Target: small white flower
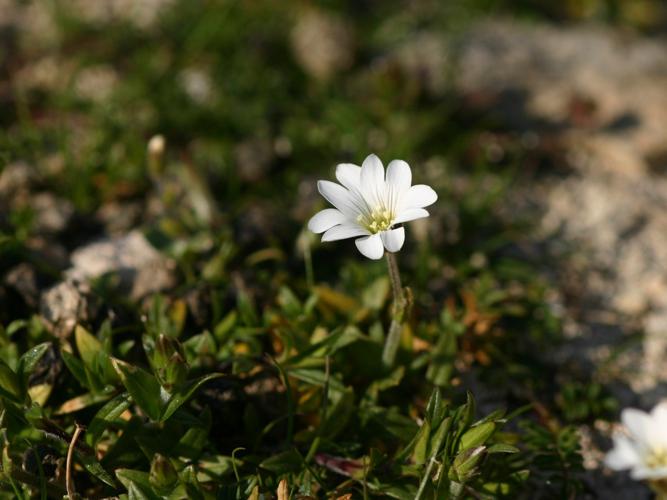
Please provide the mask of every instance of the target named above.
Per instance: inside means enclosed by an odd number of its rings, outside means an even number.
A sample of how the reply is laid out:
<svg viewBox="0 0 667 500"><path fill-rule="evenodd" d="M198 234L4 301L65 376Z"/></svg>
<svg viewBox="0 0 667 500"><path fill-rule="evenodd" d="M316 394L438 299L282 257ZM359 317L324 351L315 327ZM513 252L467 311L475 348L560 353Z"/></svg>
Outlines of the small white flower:
<svg viewBox="0 0 667 500"><path fill-rule="evenodd" d="M356 237L355 243L359 251L365 256L371 259L381 259L385 249L390 252L397 252L403 245L405 238L404 228L395 225L430 216L424 207L431 205L437 200L437 195L433 189L426 185L411 185L412 179L411 169L405 161L395 160L389 163L386 173L380 159L372 153L364 161L361 167L353 164L339 164L336 169L336 177L340 184L324 180L318 181L318 190L335 208L324 209L309 220L308 227L313 233L324 233L321 240L324 242Z"/></svg>
<svg viewBox="0 0 667 500"><path fill-rule="evenodd" d="M667 402L662 402L653 408L650 414L636 409L625 409L621 414L621 419L629 435L618 434L613 436L614 448L606 455L605 464L610 468L616 470L631 470L631 476L634 480L667 478Z"/></svg>

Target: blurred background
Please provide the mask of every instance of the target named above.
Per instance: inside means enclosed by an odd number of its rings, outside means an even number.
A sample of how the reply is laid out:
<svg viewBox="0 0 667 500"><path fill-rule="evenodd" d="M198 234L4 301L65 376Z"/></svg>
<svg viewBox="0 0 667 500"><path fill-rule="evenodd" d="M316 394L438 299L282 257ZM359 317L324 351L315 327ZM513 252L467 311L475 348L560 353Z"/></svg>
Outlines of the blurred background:
<svg viewBox="0 0 667 500"><path fill-rule="evenodd" d="M435 385L480 383L481 404L530 399L543 388L536 379L549 379L546 405L566 421L580 426L588 442L583 465L600 476L588 480L596 492L621 487L601 473L597 433L605 434L619 407L650 405L665 395L667 324L667 4L662 0L244 1L186 0L0 0L0 324L37 315L50 333L65 339L82 319L94 325L107 318L132 330L139 322L135 310L157 291L183 302L192 332L221 320L218 308L248 294L261 311L285 284L298 291L321 282L351 295L384 273L383 265L362 261L350 241L322 245L304 230L305 222L325 204L316 192L316 179L331 178L337 162L359 163L373 151L386 163L398 157L412 165L414 182L433 185L441 196L430 220L412 224L400 262L416 292L417 314L426 321L437 316L447 301L461 307L461 321L478 333L460 343L457 361L427 375ZM484 392L484 378L522 387ZM481 382L467 379L470 366L482 366ZM267 346L260 342L247 348L259 356ZM546 358L533 367L535 351Z"/></svg>

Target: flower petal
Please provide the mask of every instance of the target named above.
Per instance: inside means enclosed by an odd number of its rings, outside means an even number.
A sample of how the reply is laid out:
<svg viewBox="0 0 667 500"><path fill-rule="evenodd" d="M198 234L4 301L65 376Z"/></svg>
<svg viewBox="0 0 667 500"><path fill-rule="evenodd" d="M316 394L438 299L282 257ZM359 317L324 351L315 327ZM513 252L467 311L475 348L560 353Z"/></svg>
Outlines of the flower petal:
<svg viewBox="0 0 667 500"><path fill-rule="evenodd" d="M640 457L632 442L625 436L618 435L613 437L614 445L613 449L605 456L605 465L614 470L622 470L634 467L640 463Z"/></svg>
<svg viewBox="0 0 667 500"><path fill-rule="evenodd" d="M324 232L321 242L335 241L360 236L369 235L369 232L356 224L347 222L333 227Z"/></svg>
<svg viewBox="0 0 667 500"><path fill-rule="evenodd" d="M359 190L360 188L361 167L350 163L342 163L336 166L336 178L342 185L351 190Z"/></svg>
<svg viewBox="0 0 667 500"><path fill-rule="evenodd" d="M354 219L357 217L360 212L358 206L360 201L357 196L340 185L330 181L321 180L317 182L318 190L322 195L328 201L348 217Z"/></svg>
<svg viewBox="0 0 667 500"><path fill-rule="evenodd" d="M429 212L422 208L409 208L401 211L393 221L393 224L398 224L430 216Z"/></svg>
<svg viewBox="0 0 667 500"><path fill-rule="evenodd" d="M662 401L655 406L651 411L651 417L656 420L660 423L667 425L667 401Z"/></svg>
<svg viewBox="0 0 667 500"><path fill-rule="evenodd" d="M667 447L667 402L663 402L658 404L652 409L650 414L653 425L652 441L654 445L662 447Z"/></svg>
<svg viewBox="0 0 667 500"><path fill-rule="evenodd" d="M366 237L355 240L355 243L359 251L367 258L375 260L381 259L384 253L383 243L379 233Z"/></svg>
<svg viewBox="0 0 667 500"><path fill-rule="evenodd" d="M385 195L385 191L384 168L379 158L375 155L371 153L364 161L361 168L360 180L361 192L367 203L373 208L381 206Z"/></svg>
<svg viewBox="0 0 667 500"><path fill-rule="evenodd" d="M314 215L308 222L308 229L314 233L319 234L339 224L343 223L346 219L345 215L337 209L328 208L321 211Z"/></svg>
<svg viewBox="0 0 667 500"><path fill-rule="evenodd" d="M390 191L394 191L398 195L402 194L410 188L412 180L411 170L407 162L400 160L392 160L387 167L386 179L387 187Z"/></svg>
<svg viewBox="0 0 667 500"><path fill-rule="evenodd" d="M626 408L621 413L621 420L631 435L638 443L640 445L647 446L650 442L651 436L649 432L653 428L651 416L643 411L632 408Z"/></svg>
<svg viewBox="0 0 667 500"><path fill-rule="evenodd" d="M398 252L402 247L404 243L405 239L405 231L403 227L381 232L381 238L384 245L387 251L392 252Z"/></svg>
<svg viewBox="0 0 667 500"><path fill-rule="evenodd" d="M410 208L422 208L430 205L437 201L438 197L435 191L429 186L422 184L416 185L409 188L403 199L403 207L407 209Z"/></svg>
<svg viewBox="0 0 667 500"><path fill-rule="evenodd" d="M631 470L630 476L633 480L656 479L662 479L667 477L667 467L651 468L643 464L638 464Z"/></svg>

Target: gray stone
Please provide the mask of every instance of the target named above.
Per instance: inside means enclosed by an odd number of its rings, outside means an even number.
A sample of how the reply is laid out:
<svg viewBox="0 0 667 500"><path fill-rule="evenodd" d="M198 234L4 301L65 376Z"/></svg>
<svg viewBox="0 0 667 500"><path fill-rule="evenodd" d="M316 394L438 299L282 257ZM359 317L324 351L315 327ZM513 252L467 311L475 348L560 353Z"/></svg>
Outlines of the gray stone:
<svg viewBox="0 0 667 500"><path fill-rule="evenodd" d="M563 27L496 21L476 25L462 38L457 55L458 66L454 84L466 106L491 114L521 141L529 136L531 149L557 143L561 162L568 166L556 175L537 177L510 203L542 215L540 230L533 237L548 251L545 273L553 277L560 293L553 299L564 322L567 341L562 349L549 355L558 362L577 365L588 370L592 378L605 382L623 406L638 406L648 409L667 394L667 179L664 168L667 149L667 41L645 38L601 27ZM582 437L585 450L586 481L599 498L647 498L647 489L622 474L612 474L601 465L601 458L610 446L609 438L600 439L601 430L583 427ZM644 331L644 337L633 345L628 343L636 331Z"/></svg>
<svg viewBox="0 0 667 500"><path fill-rule="evenodd" d="M667 217L663 208L667 206L667 178L657 168L656 158L664 158L667 147L667 42L623 34L608 28L586 26L566 28L495 21L479 24L464 36L457 55L458 67L455 85L468 103L486 108L516 132L535 134L533 142L558 141L571 174L537 181L524 194L529 204L543 214L541 232L537 237L576 250L574 258L563 260L558 278L564 291L578 297L576 307L566 307L572 340L561 354L564 361L572 357L590 363L603 363L638 325L646 334L643 344L624 356L615 374L639 393L654 394L657 384L663 384L662 394L667 396L667 370L661 361L667 354Z"/></svg>
<svg viewBox="0 0 667 500"><path fill-rule="evenodd" d="M33 266L25 262L19 264L8 271L4 279L4 283L16 290L26 304L31 307L37 306L39 299L39 291L37 281L37 275Z"/></svg>
<svg viewBox="0 0 667 500"><path fill-rule="evenodd" d="M139 230L134 230L123 236L102 239L79 248L72 253L70 259L73 266L65 272L67 278L82 281L94 279L110 273L115 274L119 280L119 288L127 291L132 299L140 299L149 294L165 290L174 285L175 281L175 265L173 261L165 257L152 246Z"/></svg>
<svg viewBox="0 0 667 500"><path fill-rule="evenodd" d="M264 178L268 172L274 159L273 145L270 141L263 139L255 138L243 142L236 146L234 150L234 156L239 177L246 182L256 182Z"/></svg>
<svg viewBox="0 0 667 500"><path fill-rule="evenodd" d="M18 192L27 191L34 183L37 179L37 174L34 168L24 162L16 162L6 165L0 172L0 198L13 198Z"/></svg>
<svg viewBox="0 0 667 500"><path fill-rule="evenodd" d="M87 283L74 280L67 280L48 289L42 294L40 311L43 319L50 330L55 336L64 338L70 336L77 323L84 323L90 321L96 316L99 306Z"/></svg>
<svg viewBox="0 0 667 500"><path fill-rule="evenodd" d="M313 8L308 8L300 12L296 23L291 34L292 47L295 57L305 71L313 77L320 80L327 80L337 73L350 67L354 60L354 35L349 25L342 19L333 13Z"/></svg>
<svg viewBox="0 0 667 500"><path fill-rule="evenodd" d="M74 214L74 205L69 201L55 196L51 193L46 192L33 195L30 199L30 205L35 214L34 223L34 230L40 233L47 233L54 234L62 232L66 229Z"/></svg>

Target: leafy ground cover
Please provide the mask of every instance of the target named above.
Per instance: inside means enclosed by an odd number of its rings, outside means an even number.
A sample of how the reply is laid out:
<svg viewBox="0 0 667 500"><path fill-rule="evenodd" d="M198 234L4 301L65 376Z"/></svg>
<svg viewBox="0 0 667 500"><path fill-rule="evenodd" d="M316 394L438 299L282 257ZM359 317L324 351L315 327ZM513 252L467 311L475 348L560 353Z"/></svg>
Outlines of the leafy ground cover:
<svg viewBox="0 0 667 500"><path fill-rule="evenodd" d="M84 498L300 498L573 498L583 491L579 437L574 426L615 410L603 388L555 364L548 354L564 338L541 264L529 256L531 218L507 211L507 203L527 166L540 163L511 140L502 159L483 138L496 124L466 113L447 82L455 66L448 48L468 22L492 8L507 14L503 2L464 2L445 8L436 3L332 3L322 6L270 2L146 1L147 9L112 1L106 7L59 2L8 5L15 11L1 33L7 40L0 62L7 83L0 87L2 171L0 205L0 421L2 448L1 486L7 498L80 496ZM414 177L435 187L440 197L430 220L410 227L407 245L397 258L413 299L395 367L385 367L380 359L390 311L390 288L384 263L359 258L351 243L323 244L305 230L306 220L322 206L314 181L330 177L336 162L360 162L371 150L387 160L403 157L412 165ZM74 317L58 317L48 291L72 281L73 254L91 242L126 236L137 229L162 254L169 279L158 285L154 272L120 266L73 285ZM537 17L545 14L526 1L521 14ZM157 132L167 138L163 153L159 140L147 143Z"/></svg>

